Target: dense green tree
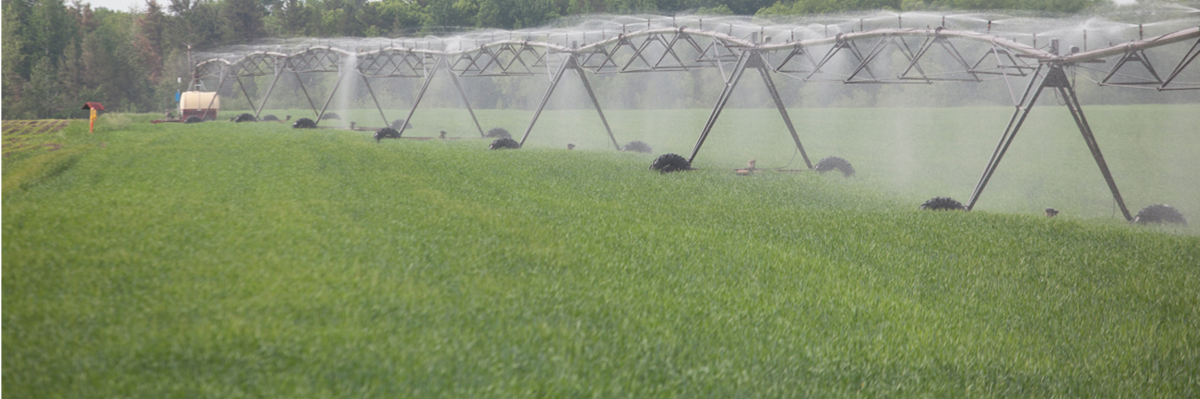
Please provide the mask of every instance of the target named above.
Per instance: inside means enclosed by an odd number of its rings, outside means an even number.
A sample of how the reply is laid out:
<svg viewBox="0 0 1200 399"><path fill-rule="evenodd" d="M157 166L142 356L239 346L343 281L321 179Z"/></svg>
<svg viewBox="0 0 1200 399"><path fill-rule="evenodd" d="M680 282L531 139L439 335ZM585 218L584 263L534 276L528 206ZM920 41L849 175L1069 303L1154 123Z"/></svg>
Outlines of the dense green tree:
<svg viewBox="0 0 1200 399"><path fill-rule="evenodd" d="M318 13L314 7L301 0L282 0L277 7L266 19L265 24L270 32L275 35L285 37L300 37L309 35L313 25L314 20Z"/></svg>
<svg viewBox="0 0 1200 399"><path fill-rule="evenodd" d="M61 95L60 91L62 87L57 79L57 73L54 65L49 57L39 59L32 71L29 82L23 87L21 103L18 107L18 113L30 118L42 119L52 117L55 112L62 110L60 102Z"/></svg>
<svg viewBox="0 0 1200 399"><path fill-rule="evenodd" d="M603 1L599 0L569 0L567 10L568 15L590 14L603 12L605 9L605 5Z"/></svg>
<svg viewBox="0 0 1200 399"><path fill-rule="evenodd" d="M385 32L395 35L408 31L416 32L428 16L423 7L415 2L411 2L402 0L385 0L379 3L376 12L382 22L386 24Z"/></svg>
<svg viewBox="0 0 1200 399"><path fill-rule="evenodd" d="M24 82L19 72L19 68L24 62L24 56L21 51L24 43L24 38L21 34L22 26L16 2L6 2L3 6L2 16L3 20L0 48L2 52L2 71L0 75L3 99L2 104L4 109L9 110L10 115L15 115L17 100L21 95L21 88Z"/></svg>
<svg viewBox="0 0 1200 399"><path fill-rule="evenodd" d="M480 0L478 13L476 15L476 26L483 27L504 27L508 29L518 29L541 25L548 21L559 17L558 11L551 0Z"/></svg>
<svg viewBox="0 0 1200 399"><path fill-rule="evenodd" d="M169 10L174 14L168 30L173 42L177 45L184 46L190 45L194 48L201 49L222 44L222 23L219 13L220 4L213 0L173 0Z"/></svg>
<svg viewBox="0 0 1200 399"><path fill-rule="evenodd" d="M146 10L138 19L138 30L140 35L146 38L154 52L161 56L166 40L165 33L166 35L168 22L167 17L162 8L156 0L146 0Z"/></svg>
<svg viewBox="0 0 1200 399"><path fill-rule="evenodd" d="M266 33L263 22L266 11L264 5L257 0L224 0L221 6L220 13L222 18L223 38L225 43L244 43L265 37Z"/></svg>
<svg viewBox="0 0 1200 399"><path fill-rule="evenodd" d="M162 77L162 67L163 50L165 42L164 34L167 28L167 22L166 17L156 0L146 0L147 10L137 18L137 34L135 38L136 44L143 56L143 64L148 70L150 83L157 83Z"/></svg>
<svg viewBox="0 0 1200 399"><path fill-rule="evenodd" d="M140 109L149 97L150 80L143 63L146 59L144 54L135 45L132 28L136 23L130 14L101 9L95 14L99 22L99 27L85 36L82 48L82 58L88 87L103 88L107 108L119 110L133 110Z"/></svg>
<svg viewBox="0 0 1200 399"><path fill-rule="evenodd" d="M62 0L37 0L34 5L30 19L26 25L28 32L29 41L26 46L22 48L37 59L47 58L51 67L57 67L59 58L70 39L76 32L77 26L69 15Z"/></svg>
<svg viewBox="0 0 1200 399"><path fill-rule="evenodd" d="M429 27L466 26L475 26L476 22L476 16L479 6L477 1L473 0L429 0L426 9L426 20L422 22L424 26Z"/></svg>
<svg viewBox="0 0 1200 399"><path fill-rule="evenodd" d="M608 13L624 14L647 13L656 13L660 11L655 0L605 0L605 7Z"/></svg>

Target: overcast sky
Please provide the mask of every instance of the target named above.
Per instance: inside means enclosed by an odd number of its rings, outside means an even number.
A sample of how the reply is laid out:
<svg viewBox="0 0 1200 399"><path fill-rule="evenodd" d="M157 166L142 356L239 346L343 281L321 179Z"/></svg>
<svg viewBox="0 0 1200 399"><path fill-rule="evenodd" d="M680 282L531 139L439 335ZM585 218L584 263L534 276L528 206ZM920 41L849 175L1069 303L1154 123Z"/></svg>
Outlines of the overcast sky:
<svg viewBox="0 0 1200 399"><path fill-rule="evenodd" d="M120 11L128 11L135 7L140 10L145 10L145 6L146 0L84 0L84 2L91 4L93 9L102 7ZM158 0L159 5L165 9L170 4L169 0ZM1132 4L1137 0L1114 0L1118 4Z"/></svg>

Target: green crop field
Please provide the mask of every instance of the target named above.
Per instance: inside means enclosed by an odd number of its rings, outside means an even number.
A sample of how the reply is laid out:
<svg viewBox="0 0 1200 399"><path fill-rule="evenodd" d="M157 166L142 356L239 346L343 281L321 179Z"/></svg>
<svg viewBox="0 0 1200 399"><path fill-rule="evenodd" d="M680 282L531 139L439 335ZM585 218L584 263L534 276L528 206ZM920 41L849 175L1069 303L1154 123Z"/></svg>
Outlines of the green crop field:
<svg viewBox="0 0 1200 399"><path fill-rule="evenodd" d="M617 153L592 111L559 109L545 113L522 150L489 151L464 110L419 111L407 135L429 137L444 129L453 140L371 140L369 131L291 129L284 123L149 124L150 115L104 115L93 134L79 121L58 132L59 149L15 153L3 159L3 396L21 397L722 397L936 396L949 397L1197 397L1200 388L1200 159L1195 106L1087 106L1098 140L1132 213L1149 204L1169 203L1194 221L1190 226L1131 226L1113 210L1113 199L1065 109L1049 106L1035 111L973 213L917 211L930 196L950 196L965 202L1011 111L1005 108L792 110L809 157L845 156L859 176L764 170L746 177L732 171L755 158L759 168L804 169L774 110L728 109L690 171L663 175L646 169L655 156L668 152L689 155L708 110L607 111L618 141L642 140L654 147L654 154ZM520 136L531 112L479 110L484 129L500 125ZM359 109L330 124L381 125L377 111ZM1045 206L1063 210L1057 219L1040 215Z"/></svg>

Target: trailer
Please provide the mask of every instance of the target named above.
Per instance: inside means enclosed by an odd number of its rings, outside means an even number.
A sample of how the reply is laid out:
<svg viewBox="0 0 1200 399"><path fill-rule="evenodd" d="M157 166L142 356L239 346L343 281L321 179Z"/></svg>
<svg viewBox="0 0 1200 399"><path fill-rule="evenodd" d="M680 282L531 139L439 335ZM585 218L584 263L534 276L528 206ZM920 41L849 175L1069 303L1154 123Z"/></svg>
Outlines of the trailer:
<svg viewBox="0 0 1200 399"><path fill-rule="evenodd" d="M191 116L196 116L206 121L216 119L220 106L219 96L214 92L188 91L180 94L179 103L179 112L178 116L179 120L185 120Z"/></svg>

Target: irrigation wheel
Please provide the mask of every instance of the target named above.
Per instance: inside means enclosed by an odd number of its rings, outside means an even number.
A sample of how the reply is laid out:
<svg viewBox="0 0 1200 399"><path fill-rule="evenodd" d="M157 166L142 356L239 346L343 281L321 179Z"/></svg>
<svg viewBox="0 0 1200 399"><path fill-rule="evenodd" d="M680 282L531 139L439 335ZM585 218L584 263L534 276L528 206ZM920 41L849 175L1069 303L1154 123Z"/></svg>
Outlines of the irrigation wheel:
<svg viewBox="0 0 1200 399"><path fill-rule="evenodd" d="M922 204L919 209L924 210L967 210L960 202L949 197L935 197Z"/></svg>
<svg viewBox="0 0 1200 399"><path fill-rule="evenodd" d="M841 172L846 177L852 177L855 175L855 171L850 162L840 157L832 156L821 159L815 166L815 170L822 174L830 171L837 170Z"/></svg>
<svg viewBox="0 0 1200 399"><path fill-rule="evenodd" d="M687 159L677 154L669 153L660 156L651 163L650 170L657 170L662 174L684 170L691 170L690 163Z"/></svg>
<svg viewBox="0 0 1200 399"><path fill-rule="evenodd" d="M1139 211L1132 222L1144 225L1150 223L1172 223L1186 226L1187 222L1182 213L1170 206L1165 204L1158 204L1148 206Z"/></svg>

